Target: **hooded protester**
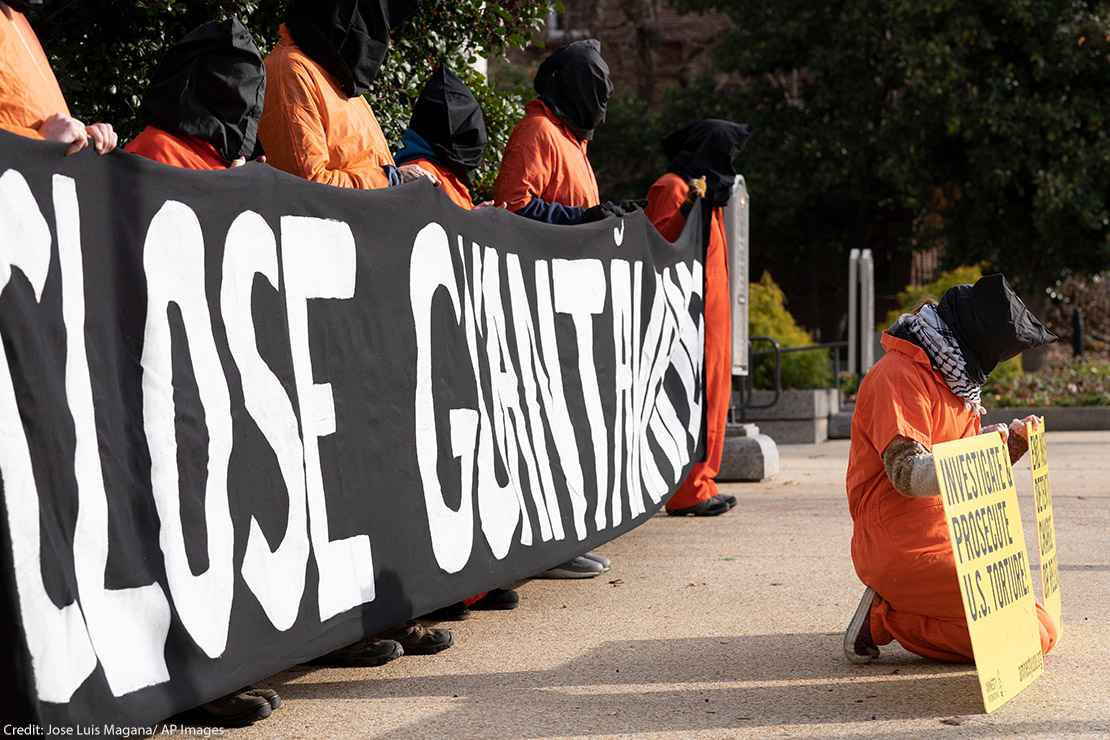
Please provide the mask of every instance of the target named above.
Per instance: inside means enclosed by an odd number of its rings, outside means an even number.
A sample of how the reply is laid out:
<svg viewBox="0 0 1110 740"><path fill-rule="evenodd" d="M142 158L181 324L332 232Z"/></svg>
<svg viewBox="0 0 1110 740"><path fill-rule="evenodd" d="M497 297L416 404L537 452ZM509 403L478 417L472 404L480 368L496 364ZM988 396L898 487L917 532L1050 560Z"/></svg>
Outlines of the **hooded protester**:
<svg viewBox="0 0 1110 740"><path fill-rule="evenodd" d="M464 82L447 68L441 66L436 69L425 85L414 106L410 121L402 136L403 146L393 157L398 165L415 165L431 172L447 196L460 207L470 210L474 207L470 191L472 173L481 165L488 139L483 112L478 102Z"/></svg>
<svg viewBox="0 0 1110 740"><path fill-rule="evenodd" d="M77 153L91 142L100 155L113 151L119 139L110 124L98 123L87 126L71 116L62 92L38 39L23 13L33 7L43 5L42 0L12 0L0 3L0 128L30 138L68 144L66 155Z"/></svg>
<svg viewBox="0 0 1110 740"><path fill-rule="evenodd" d="M255 133L264 95L265 75L261 56L246 28L236 18L203 24L189 33L167 51L152 75L142 109L149 123L140 134L125 147L125 151L168 165L192 170L220 170L243 163L255 148ZM282 704L279 695L273 690L246 686L239 691L190 710L179 717L181 721L205 726L240 727L265 719Z"/></svg>
<svg viewBox="0 0 1110 740"><path fill-rule="evenodd" d="M538 98L527 103L524 117L515 127L507 144L494 190L495 201L509 210L532 219L557 224L575 224L602 218L617 210L601 207L596 177L587 156L587 148L594 131L605 119L607 102L612 91L608 66L600 54L600 41L591 39L574 42L554 52L539 67L534 83Z"/></svg>
<svg viewBox="0 0 1110 740"><path fill-rule="evenodd" d="M704 362L706 417L706 458L693 465L684 482L666 504L667 513L678 516L715 516L728 512L736 503L735 496L719 493L715 477L720 471L732 385L732 337L727 242L722 208L728 202L737 173L732 160L751 134L750 127L724 120L704 119L685 126L663 139L663 150L669 161L668 171L650 187L645 213L664 237L673 242L681 234L690 211L701 197L709 215L709 236L704 265L705 287L704 313L705 319Z"/></svg>
<svg viewBox="0 0 1110 740"><path fill-rule="evenodd" d="M191 169L222 169L242 163L254 154L258 126L265 95L266 73L261 56L249 32L237 18L201 24L168 50L155 70L143 101L142 111L148 122L146 128L126 146L125 150L166 164Z"/></svg>
<svg viewBox="0 0 1110 740"><path fill-rule="evenodd" d="M974 658L932 454L933 445L981 434L999 433L1007 443L1011 462L1015 463L1027 452L1026 423L1040 424L1035 416L982 428L981 386L996 365L1025 351L1056 341L1056 337L1030 312L999 273L946 291L939 304L926 304L913 314L902 315L881 337L886 353L868 372L859 389L853 418L846 486L853 523L852 556L857 574L867 587L845 635L844 650L850 662L868 662L879 655L878 647L897 640L904 648L923 657L946 662L972 662ZM1042 651L1046 654L1054 645L1059 631L1048 613L1037 603Z"/></svg>
<svg viewBox="0 0 1110 740"><path fill-rule="evenodd" d="M258 131L270 165L310 180L340 187L363 189L381 188L401 182L407 176L396 169L386 138L365 97L387 56L390 29L403 21L417 3L394 0L291 0L284 23L279 27L279 41L265 61L268 78L265 103ZM419 168L409 168L409 177L421 175Z"/></svg>

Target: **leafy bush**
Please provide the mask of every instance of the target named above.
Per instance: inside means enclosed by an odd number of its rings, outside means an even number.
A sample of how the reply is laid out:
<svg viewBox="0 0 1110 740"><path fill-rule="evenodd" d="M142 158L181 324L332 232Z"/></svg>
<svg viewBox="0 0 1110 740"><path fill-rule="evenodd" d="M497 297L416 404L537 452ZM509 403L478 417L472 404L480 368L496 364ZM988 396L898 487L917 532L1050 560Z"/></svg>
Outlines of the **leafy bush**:
<svg viewBox="0 0 1110 740"><path fill-rule="evenodd" d="M878 330L884 330L894 323L901 314L911 312L923 303L930 301L937 302L948 289L961 284L973 284L982 277L982 266L961 266L942 273L933 281L920 287L908 286L902 291L897 294L898 307L888 312L884 325L880 326Z"/></svg>
<svg viewBox="0 0 1110 740"><path fill-rule="evenodd" d="M984 388L984 404L989 407L1090 406L1110 406L1110 361L1096 360L1085 362L1076 362L1049 368L1037 373L1004 377L995 374Z"/></svg>
<svg viewBox="0 0 1110 740"><path fill-rule="evenodd" d="M767 336L777 340L783 348L807 346L813 343L812 336L798 324L788 310L783 292L768 273L764 273L758 282L750 284L749 304L750 308L750 337ZM831 386L832 379L828 349L809 351L782 355L781 379L784 388L793 389L822 388ZM752 359L753 385L758 388L773 388L774 356L763 355ZM760 352L765 347L758 344L753 348Z"/></svg>

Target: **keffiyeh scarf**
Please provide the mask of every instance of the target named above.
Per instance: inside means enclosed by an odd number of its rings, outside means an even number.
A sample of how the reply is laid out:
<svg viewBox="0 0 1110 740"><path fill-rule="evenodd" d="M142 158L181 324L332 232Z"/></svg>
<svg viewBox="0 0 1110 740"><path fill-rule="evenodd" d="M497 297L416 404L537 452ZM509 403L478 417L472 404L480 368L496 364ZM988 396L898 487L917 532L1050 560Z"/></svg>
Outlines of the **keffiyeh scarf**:
<svg viewBox="0 0 1110 740"><path fill-rule="evenodd" d="M982 415L986 413L981 401L981 385L976 383L969 377L965 360L955 335L939 315L935 305L923 306L916 314L903 314L889 330L892 335L911 342L924 350L934 368L938 371L953 394L962 399L967 409Z"/></svg>

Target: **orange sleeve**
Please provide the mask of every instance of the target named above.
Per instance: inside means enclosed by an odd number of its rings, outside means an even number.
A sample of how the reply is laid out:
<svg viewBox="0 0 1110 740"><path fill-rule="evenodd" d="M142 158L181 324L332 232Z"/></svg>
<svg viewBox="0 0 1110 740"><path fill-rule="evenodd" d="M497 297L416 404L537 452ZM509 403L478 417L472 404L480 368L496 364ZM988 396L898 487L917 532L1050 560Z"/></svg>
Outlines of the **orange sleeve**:
<svg viewBox="0 0 1110 740"><path fill-rule="evenodd" d="M881 454L895 437L900 436L917 441L930 451L933 443L932 397L921 376L904 362L885 366L877 372L878 365L867 375L861 388L855 413L860 416L860 427L875 449Z"/></svg>
<svg viewBox="0 0 1110 740"><path fill-rule="evenodd" d="M514 130L504 152L498 176L494 186L494 202L513 212L519 211L530 203L533 198L542 196L550 179L554 148L552 143L535 118L525 117Z"/></svg>
<svg viewBox="0 0 1110 740"><path fill-rule="evenodd" d="M288 60L279 74L272 74L268 80L264 110L258 127L268 163L277 168L312 181L340 187L362 189L388 187L388 178L384 171L364 173L329 168L329 157L326 133L321 115L317 81L311 71L295 60ZM276 71L274 66L268 66L268 71Z"/></svg>
<svg viewBox="0 0 1110 740"><path fill-rule="evenodd" d="M45 137L42 136L37 129L17 125L8 123L0 122L0 129L26 137L39 140L45 140Z"/></svg>
<svg viewBox="0 0 1110 740"><path fill-rule="evenodd" d="M672 242L678 238L686 224L686 218L681 209L690 188L681 178L669 172L656 181L649 190L645 213L665 239Z"/></svg>

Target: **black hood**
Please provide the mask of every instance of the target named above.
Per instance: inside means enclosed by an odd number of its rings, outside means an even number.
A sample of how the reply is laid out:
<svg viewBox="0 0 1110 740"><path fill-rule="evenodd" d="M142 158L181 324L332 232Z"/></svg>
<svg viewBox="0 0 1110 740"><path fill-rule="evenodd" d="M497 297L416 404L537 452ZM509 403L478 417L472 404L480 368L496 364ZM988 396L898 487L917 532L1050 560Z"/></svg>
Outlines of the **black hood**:
<svg viewBox="0 0 1110 740"><path fill-rule="evenodd" d="M534 86L541 99L556 113L580 139L591 139L594 131L605 119L607 103L613 88L609 74L609 69L600 52L600 42L594 38L574 42L552 53L540 66L534 81Z"/></svg>
<svg viewBox="0 0 1110 740"><path fill-rule="evenodd" d="M142 111L147 121L171 133L195 136L211 143L228 163L240 157L249 157L255 149L257 129L265 94L265 70L262 58L249 32L236 18L214 21L199 26L166 51L153 73L143 101Z"/></svg>
<svg viewBox="0 0 1110 740"><path fill-rule="evenodd" d="M464 82L447 68L440 66L427 82L414 106L409 128L423 138L434 153L434 157L468 183L470 173L481 165L488 139L483 113L479 103Z"/></svg>
<svg viewBox="0 0 1110 740"><path fill-rule="evenodd" d="M349 99L366 94L376 78L388 52L390 30L398 25L417 8L418 0L291 0L285 19L286 25L295 43L310 58L332 75Z"/></svg>
<svg viewBox="0 0 1110 740"><path fill-rule="evenodd" d="M1014 292L1001 273L982 277L975 285L958 285L945 292L937 306L938 314L955 335L965 359L969 379L981 385L998 364L1023 352L1056 341L1057 337L1036 318Z"/></svg>
<svg viewBox="0 0 1110 740"><path fill-rule="evenodd" d="M667 170L687 179L705 176L707 187L706 199L712 207L721 207L728 201L737 172L733 160L751 135L750 126L719 119L704 119L689 124L667 136L662 143L664 152L669 162Z"/></svg>

